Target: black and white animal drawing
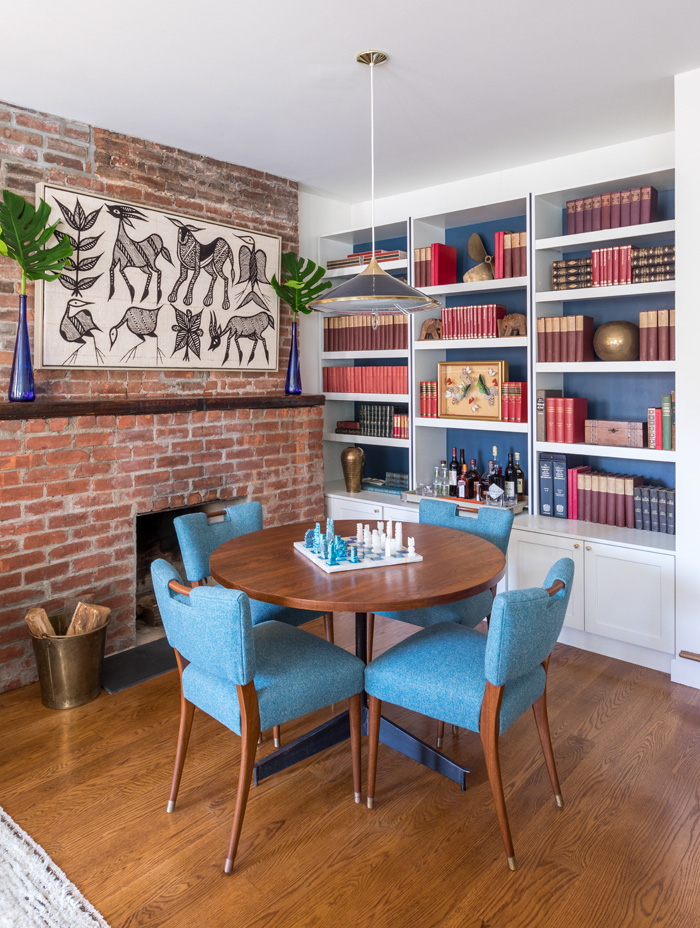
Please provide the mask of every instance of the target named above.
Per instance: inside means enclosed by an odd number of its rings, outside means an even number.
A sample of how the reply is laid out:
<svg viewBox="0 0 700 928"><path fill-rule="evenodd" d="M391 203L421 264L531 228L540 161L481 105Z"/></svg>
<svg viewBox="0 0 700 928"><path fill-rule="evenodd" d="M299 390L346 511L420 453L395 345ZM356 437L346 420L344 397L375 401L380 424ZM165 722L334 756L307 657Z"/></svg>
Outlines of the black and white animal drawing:
<svg viewBox="0 0 700 928"><path fill-rule="evenodd" d="M222 366L226 364L229 357L230 344L232 337L235 342L239 357L239 365L242 365L242 353L239 341L240 338L248 338L253 340L253 347L247 363L248 365L252 362L258 342L261 342L265 353L266 360L269 364L269 352L263 334L266 328L270 327L274 330L274 319L272 315L265 311L251 316L231 316L224 328L217 324L216 315L212 312L210 318L209 332L211 339L209 350L216 350L220 345L225 334L227 337L225 354Z"/></svg>
<svg viewBox="0 0 700 928"><path fill-rule="evenodd" d="M114 346L119 334L119 329L124 325L133 334L137 336L140 341L122 356L121 361L128 361L134 358L137 350L145 341L146 337L154 338L156 345L156 363L163 359L163 355L158 345L156 330L158 319L158 314L162 306L152 309L148 309L137 306L131 306L126 310L121 319L109 332L110 348Z"/></svg>
<svg viewBox="0 0 700 928"><path fill-rule="evenodd" d="M67 301L65 310L59 326L60 334L65 341L78 346L64 362L67 365L75 362L79 352L86 343L85 336L92 338L97 362L102 363L105 357L96 344L93 331L102 331L95 323L90 311L82 308L94 304L75 298Z"/></svg>
<svg viewBox="0 0 700 928"><path fill-rule="evenodd" d="M224 238L218 237L205 244L195 238L194 233L203 230L193 225L186 224L174 217L167 217L178 227L177 246L177 254L180 264L179 276L168 298L172 304L177 300L179 288L187 278L189 272L192 272L183 302L187 306L192 305L194 286L202 269L211 277L208 290L203 302L207 307L212 305L214 286L219 277L224 285L224 298L221 306L225 310L230 309L228 278L224 269L227 262L230 262L231 285L235 279L234 259L231 247Z"/></svg>
<svg viewBox="0 0 700 928"><path fill-rule="evenodd" d="M239 236L242 241L246 243L239 250L239 260L240 270L239 283L249 282L250 287L240 298L237 308L241 308L252 301L267 311L269 304L261 292L256 292L256 286L260 291L260 283L270 283L266 276L266 265L267 257L264 249L256 249L254 237L250 236Z"/></svg>
<svg viewBox="0 0 700 928"><path fill-rule="evenodd" d="M160 302L162 297L161 282L161 271L155 262L161 254L172 265L172 258L160 235L154 233L139 242L129 236L126 227L135 228L133 220L147 221L147 217L141 212L133 207L122 204L106 204L107 211L119 221L118 233L114 246L109 274L110 278L110 287L108 300L112 300L115 290L115 267L118 269L129 291L131 301L135 300L135 291L124 271L128 268L137 268L147 275L141 302L145 301L148 295L152 276L156 275L157 292L156 301Z"/></svg>

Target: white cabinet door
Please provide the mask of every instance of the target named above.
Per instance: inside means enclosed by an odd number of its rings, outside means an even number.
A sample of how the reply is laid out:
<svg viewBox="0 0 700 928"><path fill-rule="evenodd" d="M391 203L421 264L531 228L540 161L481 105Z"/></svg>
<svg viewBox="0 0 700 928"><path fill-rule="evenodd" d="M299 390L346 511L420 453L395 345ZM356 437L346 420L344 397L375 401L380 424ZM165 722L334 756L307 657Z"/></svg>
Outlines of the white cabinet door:
<svg viewBox="0 0 700 928"><path fill-rule="evenodd" d="M508 550L507 567L507 586L509 590L541 586L549 570L558 559L565 556L571 557L575 564L574 583L564 623L567 627L584 630L584 572L583 543L562 537L512 529Z"/></svg>
<svg viewBox="0 0 700 928"><path fill-rule="evenodd" d="M383 518L382 513L382 507L375 503L371 503L364 501L330 497L326 497L326 502L327 516L337 520L349 519L350 520L361 521L380 520Z"/></svg>
<svg viewBox="0 0 700 928"><path fill-rule="evenodd" d="M390 519L394 521L415 523L419 523L419 514L417 508L413 510L387 505L383 505L383 518L385 521Z"/></svg>
<svg viewBox="0 0 700 928"><path fill-rule="evenodd" d="M586 631L622 641L670 653L674 652L675 598L675 561L674 556L599 543L585 542L585 575Z"/></svg>

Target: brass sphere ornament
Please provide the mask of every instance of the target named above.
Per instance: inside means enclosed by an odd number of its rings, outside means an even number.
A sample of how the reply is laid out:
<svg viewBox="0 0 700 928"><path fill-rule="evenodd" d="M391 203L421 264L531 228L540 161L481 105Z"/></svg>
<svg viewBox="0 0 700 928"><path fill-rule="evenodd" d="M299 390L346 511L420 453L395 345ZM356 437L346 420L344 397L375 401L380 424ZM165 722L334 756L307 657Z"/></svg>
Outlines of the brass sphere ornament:
<svg viewBox="0 0 700 928"><path fill-rule="evenodd" d="M341 462L346 489L348 493L356 493L362 491L361 482L364 469L365 459L365 453L360 447L352 446L344 449L341 454Z"/></svg>
<svg viewBox="0 0 700 928"><path fill-rule="evenodd" d="M639 329L636 324L626 321L611 321L603 324L596 329L593 338L593 348L596 355L603 361L613 361L617 362L639 360Z"/></svg>

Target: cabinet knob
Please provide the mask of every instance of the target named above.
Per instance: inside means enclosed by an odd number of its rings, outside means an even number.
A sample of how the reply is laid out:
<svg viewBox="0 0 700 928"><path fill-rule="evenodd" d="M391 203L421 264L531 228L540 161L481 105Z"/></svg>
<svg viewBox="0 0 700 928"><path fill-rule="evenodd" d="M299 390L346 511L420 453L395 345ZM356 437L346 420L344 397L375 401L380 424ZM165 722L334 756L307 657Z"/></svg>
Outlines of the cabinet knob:
<svg viewBox="0 0 700 928"><path fill-rule="evenodd" d="M587 544L586 549L587 551L591 551L592 550L592 546L588 545Z"/></svg>
<svg viewBox="0 0 700 928"><path fill-rule="evenodd" d="M576 549L580 548L580 544L579 543L575 543L573 546L574 549Z"/></svg>
<svg viewBox="0 0 700 928"><path fill-rule="evenodd" d="M379 513L380 511L380 509L378 508L376 508L372 511L375 513Z"/></svg>

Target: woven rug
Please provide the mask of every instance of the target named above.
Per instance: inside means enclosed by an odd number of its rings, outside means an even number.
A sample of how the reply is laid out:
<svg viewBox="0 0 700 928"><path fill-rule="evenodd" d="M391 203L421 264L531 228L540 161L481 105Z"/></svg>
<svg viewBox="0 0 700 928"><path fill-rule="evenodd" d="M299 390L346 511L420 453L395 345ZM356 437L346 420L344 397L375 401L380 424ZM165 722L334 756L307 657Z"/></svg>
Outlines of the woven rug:
<svg viewBox="0 0 700 928"><path fill-rule="evenodd" d="M41 848L0 808L0 928L110 928L97 910L89 903Z"/></svg>

